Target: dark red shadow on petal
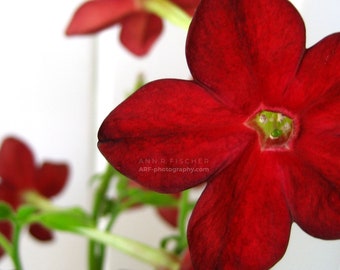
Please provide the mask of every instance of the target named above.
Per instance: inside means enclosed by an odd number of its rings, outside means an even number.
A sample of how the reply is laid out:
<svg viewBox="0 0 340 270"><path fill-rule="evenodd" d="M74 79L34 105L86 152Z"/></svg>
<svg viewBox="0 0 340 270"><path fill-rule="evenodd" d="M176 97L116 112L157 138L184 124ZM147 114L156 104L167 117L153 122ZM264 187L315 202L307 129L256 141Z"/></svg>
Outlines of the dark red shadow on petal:
<svg viewBox="0 0 340 270"><path fill-rule="evenodd" d="M54 236L53 237L53 232L41 225L37 223L34 223L29 226L29 231L32 236L41 241L49 241L53 240Z"/></svg>

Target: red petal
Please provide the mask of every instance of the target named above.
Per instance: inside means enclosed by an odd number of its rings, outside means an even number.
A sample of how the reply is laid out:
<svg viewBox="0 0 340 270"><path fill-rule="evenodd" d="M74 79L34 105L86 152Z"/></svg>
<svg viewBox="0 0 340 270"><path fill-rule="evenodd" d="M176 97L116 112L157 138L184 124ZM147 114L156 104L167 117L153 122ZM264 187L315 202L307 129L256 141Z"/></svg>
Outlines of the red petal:
<svg viewBox="0 0 340 270"><path fill-rule="evenodd" d="M244 149L251 139L256 140L256 134L242 124L246 120L238 115L233 116L223 105L206 91L194 83L180 80L162 80L148 84L139 90L114 110L104 121L99 131L99 149L112 165L130 178L136 180L148 188L159 191L174 193L199 184L215 173L222 167L233 161Z"/></svg>
<svg viewBox="0 0 340 270"><path fill-rule="evenodd" d="M37 176L35 184L36 184L36 189L43 195L47 197L51 197L57 195L64 188L67 181L68 173L69 170L67 165L65 164L47 163L46 161L42 166L37 172Z"/></svg>
<svg viewBox="0 0 340 270"><path fill-rule="evenodd" d="M331 183L316 171L311 168L308 163L302 162L303 158L298 154L295 158L291 155L285 158L282 162L285 166L287 175L286 188L287 199L289 203L292 215L295 222L304 230L312 236L324 239L340 239L340 189Z"/></svg>
<svg viewBox="0 0 340 270"><path fill-rule="evenodd" d="M192 16L194 13L200 1L201 0L172 0L172 2L180 7L184 10L190 15Z"/></svg>
<svg viewBox="0 0 340 270"><path fill-rule="evenodd" d="M162 22L160 18L154 15L144 12L139 12L131 15L127 17L122 20L122 27L120 37L122 44L133 53L138 56L141 56L146 54L162 32L163 26Z"/></svg>
<svg viewBox="0 0 340 270"><path fill-rule="evenodd" d="M94 33L104 29L117 23L123 18L128 15L140 9L135 0L95 0L93 1L87 1L77 9L66 31L66 35L89 34Z"/></svg>
<svg viewBox="0 0 340 270"><path fill-rule="evenodd" d="M240 157L239 162L231 165L209 182L195 208L189 223L188 236L190 251L194 269L200 270L213 269L270 269L284 254L288 243L291 224L290 214L287 208L285 196L283 192L281 183L283 179L279 165L276 161L279 153L270 151L262 152L256 146L253 150L249 149L250 155L244 155Z"/></svg>
<svg viewBox="0 0 340 270"><path fill-rule="evenodd" d="M11 186L6 183L7 182L2 181L0 184L0 201L4 201L8 203L12 206L12 208L16 209L20 206L21 202L21 197L20 192Z"/></svg>
<svg viewBox="0 0 340 270"><path fill-rule="evenodd" d="M298 140L296 141L295 150L308 166L314 169L322 176L340 189L340 142L339 138L340 134L340 82L328 91L323 97L316 100L311 108L301 116L301 126Z"/></svg>
<svg viewBox="0 0 340 270"><path fill-rule="evenodd" d="M157 207L156 210L163 220L167 222L166 223L175 228L177 227L178 221L177 223L179 211L178 210L176 207Z"/></svg>
<svg viewBox="0 0 340 270"><path fill-rule="evenodd" d="M15 138L9 137L4 140L1 147L0 152L0 174L2 181L12 188L18 191L23 190L30 189L34 186L33 182L35 175L35 167L33 155L30 149L21 141Z"/></svg>
<svg viewBox="0 0 340 270"><path fill-rule="evenodd" d="M305 46L305 30L303 21L293 6L287 0L279 0L274 3L270 0L233 0L225 1L207 0L200 3L188 33L187 50L187 60L194 79L198 80L218 94L230 108L242 113L251 114L259 105L261 100L268 106L278 106L283 102L280 97L295 74Z"/></svg>
<svg viewBox="0 0 340 270"><path fill-rule="evenodd" d="M41 225L37 223L34 223L29 226L29 231L33 237L34 236L37 239L41 241L49 241L53 240L54 237L52 231L49 230Z"/></svg>
<svg viewBox="0 0 340 270"><path fill-rule="evenodd" d="M180 264L180 270L194 270L193 266L192 265L190 254L189 250L186 250Z"/></svg>
<svg viewBox="0 0 340 270"><path fill-rule="evenodd" d="M297 74L296 79L283 98L286 104L286 108L292 111L299 111L304 110L324 95L335 85L339 85L340 81L340 32L327 37L315 45L307 51Z"/></svg>

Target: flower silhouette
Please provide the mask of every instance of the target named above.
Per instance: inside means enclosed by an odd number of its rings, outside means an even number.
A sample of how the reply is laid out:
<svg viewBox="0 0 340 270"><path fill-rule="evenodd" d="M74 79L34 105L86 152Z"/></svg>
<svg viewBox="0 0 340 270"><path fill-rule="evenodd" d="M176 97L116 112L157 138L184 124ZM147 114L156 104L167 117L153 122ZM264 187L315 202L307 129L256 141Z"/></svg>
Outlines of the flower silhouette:
<svg viewBox="0 0 340 270"><path fill-rule="evenodd" d="M293 6L287 0L202 0L195 14L188 33L186 52L188 65L194 81L167 79L151 82L140 89L110 113L101 126L98 134L100 151L116 169L150 189L162 192L175 193L207 181L207 185L194 209L188 225L188 240L192 262L195 269L268 269L281 259L287 248L292 223L296 222L308 234L323 239L340 239L340 158L339 154L340 114L340 33L332 34L308 49L305 48L305 27L301 17ZM152 160L152 166L146 170L141 168L139 160L145 158Z"/></svg>
<svg viewBox="0 0 340 270"><path fill-rule="evenodd" d="M77 9L71 20L65 33L70 36L75 35L92 34L117 24L121 24L120 41L129 51L138 56L143 56L148 52L161 33L163 28L163 24L161 18L147 11L144 6L145 0L92 0L84 3ZM185 10L191 16L198 5L199 0L172 0L172 2Z"/></svg>
<svg viewBox="0 0 340 270"><path fill-rule="evenodd" d="M26 201L24 199L25 192L36 192L43 196L49 198L54 196L61 192L67 182L68 170L68 165L60 163L45 162L40 166L36 166L33 155L28 146L18 139L13 137L9 137L4 140L0 149L0 175L1 179L0 188L0 200L9 203L15 210ZM43 241L47 241L53 238L53 233L39 224L34 223L29 226L30 233L36 238ZM1 222L0 230L7 238L11 239L11 226L6 222Z"/></svg>

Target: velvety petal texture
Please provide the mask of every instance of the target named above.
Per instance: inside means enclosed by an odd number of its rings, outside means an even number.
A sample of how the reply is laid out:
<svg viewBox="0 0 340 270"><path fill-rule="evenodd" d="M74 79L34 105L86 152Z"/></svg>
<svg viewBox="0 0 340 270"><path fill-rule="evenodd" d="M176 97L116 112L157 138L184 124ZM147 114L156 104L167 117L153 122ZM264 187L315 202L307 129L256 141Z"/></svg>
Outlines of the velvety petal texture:
<svg viewBox="0 0 340 270"><path fill-rule="evenodd" d="M30 149L24 142L17 138L13 137L7 137L2 143L0 150L0 200L8 203L16 210L24 201L24 192L36 192L43 196L49 198L56 195L62 191L66 184L69 172L69 168L67 164L63 163L46 162L39 166L36 165L34 159L32 151ZM47 241L53 238L52 232L38 224L31 224L30 229L30 233L36 238L43 241ZM9 223L3 223L5 224L0 226L0 230L6 237L10 233L7 227Z"/></svg>
<svg viewBox="0 0 340 270"><path fill-rule="evenodd" d="M189 30L186 49L188 65L192 73L193 81L162 80L149 83L140 89L110 113L103 123L98 134L100 150L110 163L123 173L149 188L163 192L176 192L206 182L206 187L194 209L188 228L188 238L191 257L194 269L210 270L233 269L270 269L284 255L289 239L291 224L295 222L310 235L324 239L340 239L340 141L340 33L330 35L309 49L305 49L305 28L302 19L294 7L287 0L202 0L195 14ZM182 168L197 168L192 173ZM272 123L273 130L269 130L267 123ZM283 126L279 124L289 119Z"/></svg>
<svg viewBox="0 0 340 270"><path fill-rule="evenodd" d="M189 224L188 237L194 269L268 269L276 263L283 255L287 247L291 224L291 219L282 187L283 175L276 157L279 153L273 152L261 152L257 146L251 146L248 153L242 154L236 162L224 170L210 182L196 205Z"/></svg>
<svg viewBox="0 0 340 270"><path fill-rule="evenodd" d="M340 70L339 66L340 58L340 33L336 33L325 38L309 49L306 52L300 66L295 79L290 87L286 91L283 96L283 99L285 103L285 107L291 111L302 111L314 105L314 102L325 96L330 99L328 92L330 89L339 85L340 79ZM339 95L339 90L336 91L335 95Z"/></svg>
<svg viewBox="0 0 340 270"><path fill-rule="evenodd" d="M199 6L188 33L187 44L187 61L194 78L205 85L217 94L229 108L241 113L252 113L258 106L259 102L263 101L272 106L279 106L277 97L283 93L295 74L304 51L305 41L305 32L304 23L294 7L287 0L276 0L274 5L272 0L230 0L226 1L204 0Z"/></svg>
<svg viewBox="0 0 340 270"><path fill-rule="evenodd" d="M240 116L231 116L229 111L224 108L223 104L210 93L206 91L195 83L177 80L160 80L147 85L138 91L112 112L103 123L99 131L99 141L98 146L100 150L117 169L148 188L160 191L174 193L198 185L230 163L246 148L250 140L256 140L256 135L242 124L246 120Z"/></svg>

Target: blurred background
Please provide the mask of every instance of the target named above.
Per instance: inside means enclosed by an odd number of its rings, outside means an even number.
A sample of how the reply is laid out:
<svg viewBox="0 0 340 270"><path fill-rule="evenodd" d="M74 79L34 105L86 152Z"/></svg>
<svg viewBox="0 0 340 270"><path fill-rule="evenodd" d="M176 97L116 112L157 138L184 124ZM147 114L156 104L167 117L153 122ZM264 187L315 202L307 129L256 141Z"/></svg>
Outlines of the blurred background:
<svg viewBox="0 0 340 270"><path fill-rule="evenodd" d="M74 11L82 2L75 0L16 0L18 1L0 1L0 142L8 135L14 135L22 139L33 149L37 163L44 160L67 161L71 167L71 173L68 184L63 193L54 200L56 204L62 206L79 206L89 209L91 201L91 191L89 180L93 174L103 170L106 164L96 148L96 132L104 117L131 92L137 79L138 74L143 73L146 81L162 78L190 78L185 59L185 44L186 32L167 23L161 38L146 57L138 58L126 51L118 41L118 26L91 37L77 37L67 38L63 33ZM58 233L54 242L41 244L24 233L21 246L22 259L26 270L61 270L86 269L86 240L74 235ZM273 269L317 270L321 269L340 270L340 241L322 241L308 236L294 225L288 250L285 256ZM326 35L340 30L340 0L294 0L293 2L299 10L306 22L308 47ZM157 217L152 209L145 208L124 214L118 220L113 232L157 246L162 237L171 233L171 229ZM107 269L118 270L147 270L151 268L111 249L107 261ZM10 259L2 258L0 262L0 270L13 270Z"/></svg>

